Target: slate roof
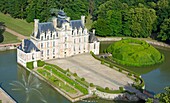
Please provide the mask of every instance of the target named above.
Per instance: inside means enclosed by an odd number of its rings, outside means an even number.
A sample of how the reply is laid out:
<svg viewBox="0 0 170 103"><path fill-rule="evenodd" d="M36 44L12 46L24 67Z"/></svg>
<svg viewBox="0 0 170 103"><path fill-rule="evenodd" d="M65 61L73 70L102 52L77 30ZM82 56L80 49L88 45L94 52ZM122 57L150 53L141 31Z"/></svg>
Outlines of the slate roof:
<svg viewBox="0 0 170 103"><path fill-rule="evenodd" d="M47 32L49 30L50 31L54 31L55 30L52 22L47 22L43 23L39 23L38 25L38 29L40 30L37 30L41 33L42 32Z"/></svg>
<svg viewBox="0 0 170 103"><path fill-rule="evenodd" d="M40 39L40 34L43 32L47 32L48 30L51 31L55 31L55 29L52 22L47 22L43 23L39 23L38 26L38 32L36 38ZM33 35L34 37L34 34Z"/></svg>
<svg viewBox="0 0 170 103"><path fill-rule="evenodd" d="M95 41L99 42L99 41L95 35L93 33L89 32L89 43L93 43Z"/></svg>
<svg viewBox="0 0 170 103"><path fill-rule="evenodd" d="M26 53L30 53L32 49L33 50L34 49L36 51L40 51L34 44L33 42L27 39L24 39L24 49L22 49L22 43L18 46L18 50L19 49L25 52Z"/></svg>
<svg viewBox="0 0 170 103"><path fill-rule="evenodd" d="M65 12L62 10L61 9L58 13L59 16L66 16Z"/></svg>
<svg viewBox="0 0 170 103"><path fill-rule="evenodd" d="M73 29L77 28L78 30L81 26L81 28L85 28L84 27L81 20L71 20L70 23L70 25L72 28Z"/></svg>

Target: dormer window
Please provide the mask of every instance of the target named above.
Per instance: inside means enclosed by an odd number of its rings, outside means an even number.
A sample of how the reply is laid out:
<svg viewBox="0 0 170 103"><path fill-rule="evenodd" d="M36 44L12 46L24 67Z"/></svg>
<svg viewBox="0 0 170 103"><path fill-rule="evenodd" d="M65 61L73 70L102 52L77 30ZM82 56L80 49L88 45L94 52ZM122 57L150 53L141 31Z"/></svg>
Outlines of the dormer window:
<svg viewBox="0 0 170 103"><path fill-rule="evenodd" d="M67 25L65 25L65 30L67 30Z"/></svg>
<svg viewBox="0 0 170 103"><path fill-rule="evenodd" d="M43 36L41 36L41 40L43 40Z"/></svg>
<svg viewBox="0 0 170 103"><path fill-rule="evenodd" d="M53 35L53 39L55 39L55 35Z"/></svg>
<svg viewBox="0 0 170 103"><path fill-rule="evenodd" d="M49 36L47 36L47 40L49 40Z"/></svg>

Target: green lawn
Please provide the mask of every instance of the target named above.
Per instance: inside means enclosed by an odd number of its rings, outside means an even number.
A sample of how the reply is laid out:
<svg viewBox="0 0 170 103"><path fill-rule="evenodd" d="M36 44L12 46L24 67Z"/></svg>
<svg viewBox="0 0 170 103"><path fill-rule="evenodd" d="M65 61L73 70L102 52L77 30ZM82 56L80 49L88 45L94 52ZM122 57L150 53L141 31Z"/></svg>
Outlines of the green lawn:
<svg viewBox="0 0 170 103"><path fill-rule="evenodd" d="M50 73L45 70L41 69L36 70L47 79L54 85L59 88L60 88L69 93L74 94L78 92L73 88L71 87L67 84L65 84L65 83L54 76L52 75L51 77Z"/></svg>
<svg viewBox="0 0 170 103"><path fill-rule="evenodd" d="M11 34L8 32L4 32L3 34L4 38L4 42L3 40L2 44L12 43L16 43L21 41L16 38L18 37Z"/></svg>
<svg viewBox="0 0 170 103"><path fill-rule="evenodd" d="M28 36L32 33L33 29L33 23L28 23L24 20L19 19L15 19L8 15L4 15L4 14L0 12L0 22L5 22L6 27L8 27L8 28L13 30L23 35Z"/></svg>

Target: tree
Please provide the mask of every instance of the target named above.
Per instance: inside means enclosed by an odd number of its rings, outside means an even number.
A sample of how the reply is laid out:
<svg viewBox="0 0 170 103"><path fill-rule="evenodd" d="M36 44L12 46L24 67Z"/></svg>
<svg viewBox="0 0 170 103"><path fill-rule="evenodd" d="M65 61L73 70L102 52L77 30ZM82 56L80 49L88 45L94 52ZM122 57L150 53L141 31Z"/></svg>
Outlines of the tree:
<svg viewBox="0 0 170 103"><path fill-rule="evenodd" d="M123 33L121 33L122 29L122 16L121 11L111 10L107 12L107 19L106 20L108 21L108 25L111 30L111 31L110 35L107 36L119 36Z"/></svg>
<svg viewBox="0 0 170 103"><path fill-rule="evenodd" d="M149 37L151 34L153 26L153 24L155 21L157 16L156 15L155 10L146 8L147 7L138 7L134 8L130 8L129 10L125 10L123 14L123 19L122 23L123 27L123 35L135 37Z"/></svg>
<svg viewBox="0 0 170 103"><path fill-rule="evenodd" d="M165 92L163 93L161 93L157 95L156 96L155 98L159 99L159 102L162 103L170 103L170 87L166 87L165 90Z"/></svg>
<svg viewBox="0 0 170 103"><path fill-rule="evenodd" d="M169 16L170 18L170 5L169 0L159 0L157 3L157 8L155 8L158 19L157 17L157 25L156 23L157 27L157 29L158 30L154 31L159 33L161 30L160 25L161 27L161 25L164 21L164 19L168 19Z"/></svg>
<svg viewBox="0 0 170 103"><path fill-rule="evenodd" d="M158 36L159 39L160 37L162 41L170 40L170 31L169 33L170 29L170 18L168 19L164 19L164 20L160 27L160 32Z"/></svg>
<svg viewBox="0 0 170 103"><path fill-rule="evenodd" d="M4 40L4 36L1 34L3 34L5 30L5 26L3 22L0 22L0 42L1 44Z"/></svg>
<svg viewBox="0 0 170 103"><path fill-rule="evenodd" d="M123 4L118 0L110 0L106 2L105 3L100 5L98 12L98 20L94 23L92 27L96 29L96 34L102 36L119 36L121 34L122 28L122 16L121 11L123 8Z"/></svg>
<svg viewBox="0 0 170 103"><path fill-rule="evenodd" d="M99 19L92 25L93 26L91 27L96 29L96 34L100 36L104 36L104 37L109 35L113 32L112 31L109 26L108 23L109 22L103 19Z"/></svg>

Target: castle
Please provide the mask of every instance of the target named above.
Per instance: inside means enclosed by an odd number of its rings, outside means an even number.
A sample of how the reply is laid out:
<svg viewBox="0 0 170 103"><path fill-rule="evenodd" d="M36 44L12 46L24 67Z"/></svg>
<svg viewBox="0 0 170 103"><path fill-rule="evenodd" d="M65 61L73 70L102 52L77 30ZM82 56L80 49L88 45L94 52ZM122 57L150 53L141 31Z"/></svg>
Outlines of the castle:
<svg viewBox="0 0 170 103"><path fill-rule="evenodd" d="M91 33L92 32L88 32L87 28L85 26L85 16L81 16L81 20L70 20L70 17L67 17L64 11L60 10L57 17L52 19L52 22L39 23L39 20L37 19L34 20L34 31L30 38L30 40L26 39L22 40L22 42L18 48L17 49L17 62L22 65L26 67L26 63L28 62L40 60L47 60L57 58L64 58L76 55L77 54L87 53L91 51L95 54L99 54L99 47L100 43L96 37L95 36L95 30Z"/></svg>

